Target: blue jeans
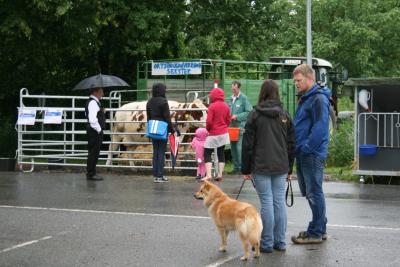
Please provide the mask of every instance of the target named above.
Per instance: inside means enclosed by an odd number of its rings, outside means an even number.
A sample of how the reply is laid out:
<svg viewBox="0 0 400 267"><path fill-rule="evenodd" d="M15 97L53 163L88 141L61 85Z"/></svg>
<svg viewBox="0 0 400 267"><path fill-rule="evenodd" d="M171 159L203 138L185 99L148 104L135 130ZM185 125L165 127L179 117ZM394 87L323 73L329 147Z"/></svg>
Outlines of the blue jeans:
<svg viewBox="0 0 400 267"><path fill-rule="evenodd" d="M307 231L307 233L311 236L319 238L326 232L326 226L327 222L326 213L325 197L323 191L323 178L324 160L317 156L310 154L303 154L296 157L296 166L297 176L301 194L306 197L312 212L312 220L309 224Z"/></svg>
<svg viewBox="0 0 400 267"><path fill-rule="evenodd" d="M167 142L167 140L158 140L152 139L153 149L153 162L152 160L153 166L153 176L155 177L162 178L164 173L165 153Z"/></svg>
<svg viewBox="0 0 400 267"><path fill-rule="evenodd" d="M261 248L272 248L273 246L281 248L286 247L285 237L287 222L287 218L285 202L285 185L287 174L277 175L265 175L253 174L256 189L261 203L261 216L263 224L263 227L261 239Z"/></svg>

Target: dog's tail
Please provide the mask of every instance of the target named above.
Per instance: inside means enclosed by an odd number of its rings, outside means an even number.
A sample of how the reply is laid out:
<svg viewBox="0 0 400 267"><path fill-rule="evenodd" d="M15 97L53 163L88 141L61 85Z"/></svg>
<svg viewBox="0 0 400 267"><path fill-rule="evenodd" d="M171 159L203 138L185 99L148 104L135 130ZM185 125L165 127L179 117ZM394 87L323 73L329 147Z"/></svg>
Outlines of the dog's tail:
<svg viewBox="0 0 400 267"><path fill-rule="evenodd" d="M253 214L245 217L244 229L243 229L245 233L253 247L257 248L260 244L261 235L263 227L261 218L258 212L254 213L251 213Z"/></svg>
<svg viewBox="0 0 400 267"><path fill-rule="evenodd" d="M260 247L262 228L263 228L260 214L257 212L254 213L250 213L253 215L250 215L246 216L244 225L246 226L246 233L248 240L252 246L255 250L255 254L257 258L259 254L260 256Z"/></svg>

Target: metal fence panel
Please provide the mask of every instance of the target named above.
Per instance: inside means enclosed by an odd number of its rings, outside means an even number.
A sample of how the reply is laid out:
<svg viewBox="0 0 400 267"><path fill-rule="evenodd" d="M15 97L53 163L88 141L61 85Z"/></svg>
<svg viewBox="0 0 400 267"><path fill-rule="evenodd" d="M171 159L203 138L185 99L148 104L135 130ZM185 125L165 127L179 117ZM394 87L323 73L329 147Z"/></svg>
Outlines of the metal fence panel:
<svg viewBox="0 0 400 267"><path fill-rule="evenodd" d="M35 95L30 95L27 89L23 88L20 92L20 108L32 109L36 111L36 121L35 125L17 125L18 139L17 160L20 168L25 165L32 166L29 171L33 171L35 165L62 166L86 166L87 151L86 128L87 121L84 114L84 107L88 97L84 96ZM150 140L134 142L112 142L112 136L117 134L132 135L142 135L143 133L132 132L130 133L112 132L114 123L144 123L136 121L115 121L115 114L119 109L123 103L121 95L125 91L112 91L109 97L104 97L103 102L109 101L109 108L106 108L107 125L108 130L104 130L104 140L99 159L98 167L117 168L133 168L128 163L134 163L134 168L139 169L151 169L151 157L152 151L136 149L134 150L123 150L121 145L128 146L136 145L142 147L151 146ZM192 170L196 169L196 164L194 158L194 151L189 150L190 142L185 142L180 144L186 148L183 152L178 153L178 165L175 169L188 169ZM57 108L63 110L62 121L60 125L50 124L44 124L44 111L49 108ZM111 153L118 156L111 161L125 164L106 165L106 161ZM118 144L121 149L109 151L110 144ZM203 111L206 109L171 109L171 112L176 111L199 110ZM178 123L182 122L189 123L205 123L205 121L177 121ZM171 161L167 159L165 168L171 169ZM193 136L193 133L184 133L183 136ZM125 111L137 112L141 110L129 109ZM168 147L166 154L170 155ZM131 155L136 155L133 161Z"/></svg>

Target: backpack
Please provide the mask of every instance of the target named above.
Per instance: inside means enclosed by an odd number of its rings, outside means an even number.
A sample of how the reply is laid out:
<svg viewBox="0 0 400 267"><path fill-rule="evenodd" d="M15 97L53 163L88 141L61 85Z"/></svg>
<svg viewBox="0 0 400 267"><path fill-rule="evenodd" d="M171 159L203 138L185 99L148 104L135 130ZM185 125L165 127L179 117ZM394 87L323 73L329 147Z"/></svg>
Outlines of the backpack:
<svg viewBox="0 0 400 267"><path fill-rule="evenodd" d="M167 140L168 128L168 123L164 121L154 120L149 120L147 125L146 134L147 137L152 139L161 140Z"/></svg>

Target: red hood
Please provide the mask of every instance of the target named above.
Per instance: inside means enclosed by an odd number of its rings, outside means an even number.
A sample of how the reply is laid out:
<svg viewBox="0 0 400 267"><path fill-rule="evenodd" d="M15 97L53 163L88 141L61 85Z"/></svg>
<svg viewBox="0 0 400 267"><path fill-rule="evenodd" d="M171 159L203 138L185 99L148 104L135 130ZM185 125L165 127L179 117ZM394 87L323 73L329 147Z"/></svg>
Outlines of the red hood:
<svg viewBox="0 0 400 267"><path fill-rule="evenodd" d="M212 103L218 101L224 101L224 91L222 89L218 88L215 88L211 90L210 94L210 98Z"/></svg>

